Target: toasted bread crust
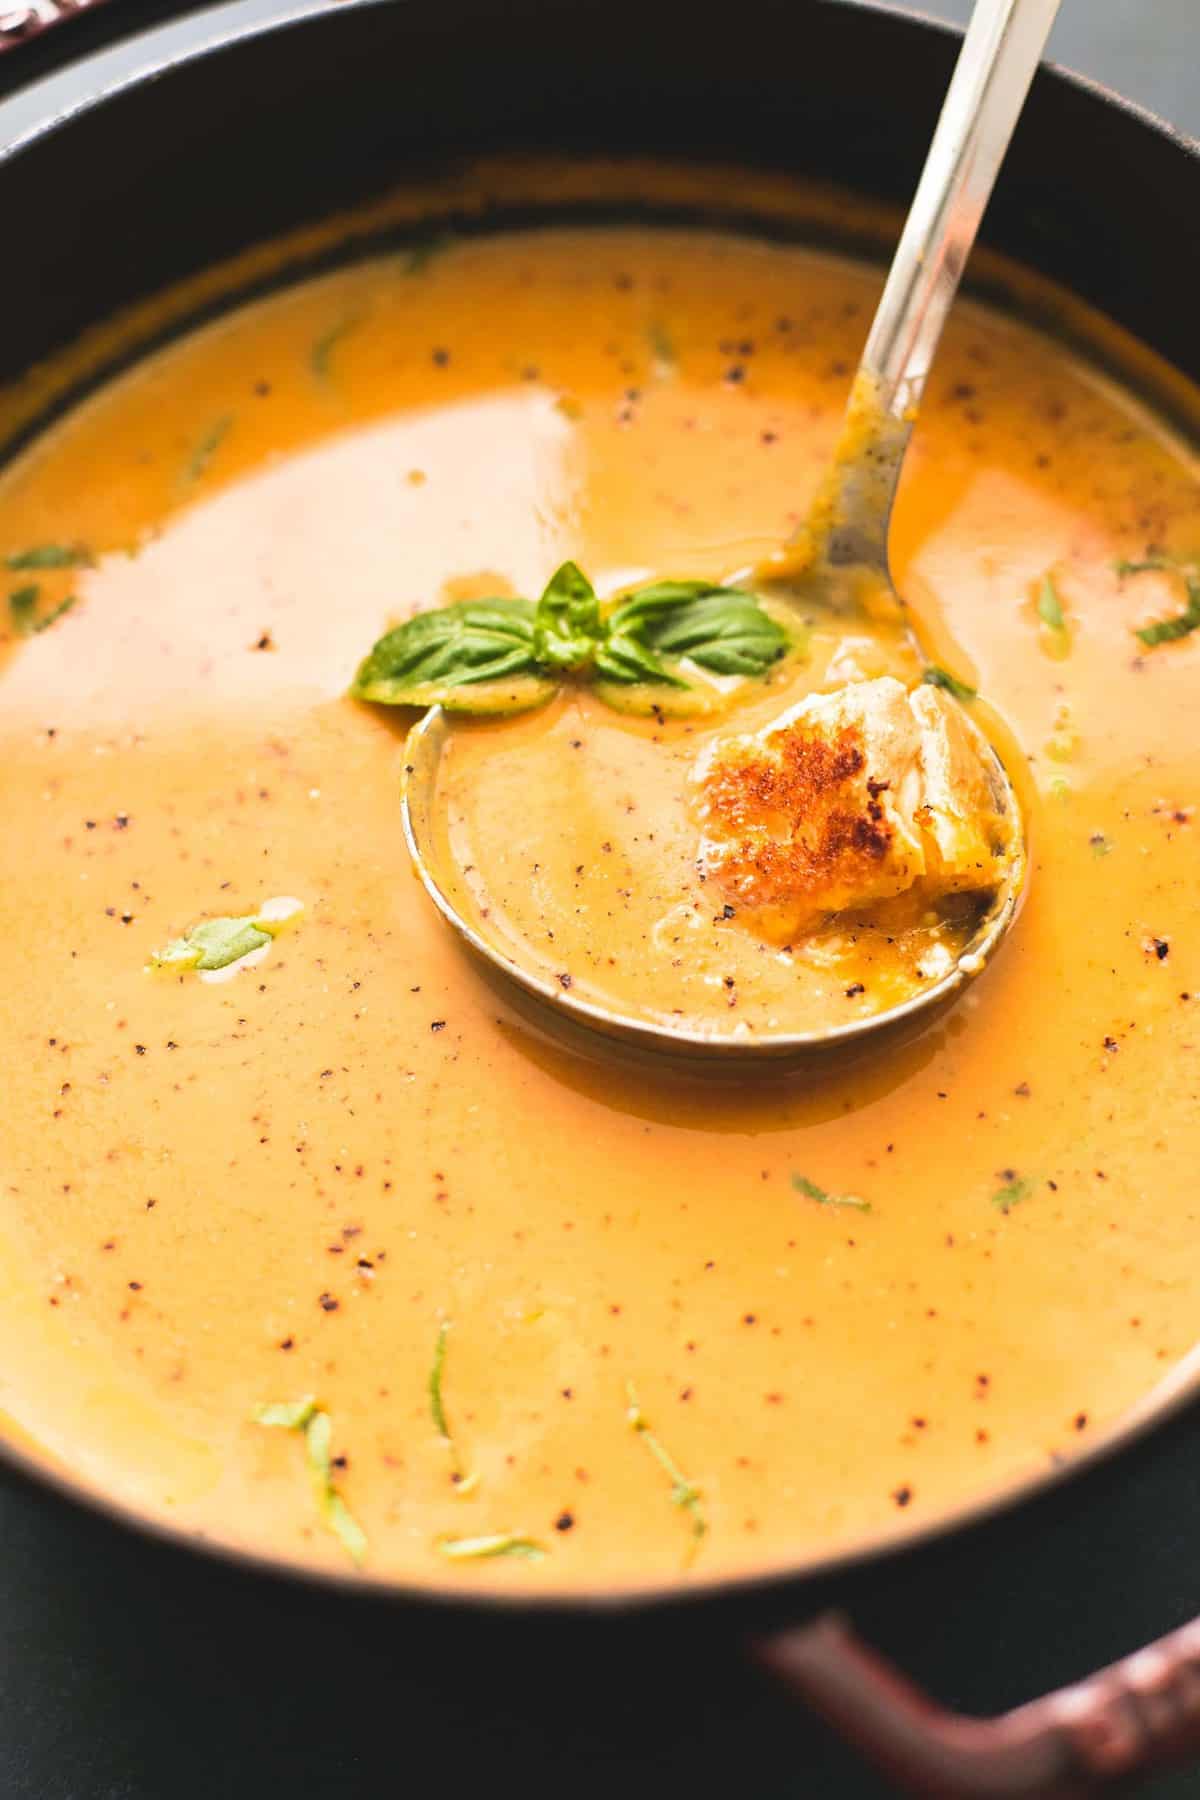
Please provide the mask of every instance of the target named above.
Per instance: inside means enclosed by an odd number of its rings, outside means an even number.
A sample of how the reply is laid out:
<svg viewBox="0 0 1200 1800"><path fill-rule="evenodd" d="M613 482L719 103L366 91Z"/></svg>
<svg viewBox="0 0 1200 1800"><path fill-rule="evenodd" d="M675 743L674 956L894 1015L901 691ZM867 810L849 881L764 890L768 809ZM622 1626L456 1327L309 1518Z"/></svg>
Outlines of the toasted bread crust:
<svg viewBox="0 0 1200 1800"><path fill-rule="evenodd" d="M896 836L878 796L891 784L867 779L867 803L862 804L860 779L867 764L862 729L857 723L844 726L831 738L798 734L786 736L777 755L741 744L731 756L715 764L705 785L705 818L723 841L720 877L744 901L756 906L778 905L825 892L835 877L839 885L870 878L891 852ZM798 818L812 822L808 835L778 835L781 822Z"/></svg>

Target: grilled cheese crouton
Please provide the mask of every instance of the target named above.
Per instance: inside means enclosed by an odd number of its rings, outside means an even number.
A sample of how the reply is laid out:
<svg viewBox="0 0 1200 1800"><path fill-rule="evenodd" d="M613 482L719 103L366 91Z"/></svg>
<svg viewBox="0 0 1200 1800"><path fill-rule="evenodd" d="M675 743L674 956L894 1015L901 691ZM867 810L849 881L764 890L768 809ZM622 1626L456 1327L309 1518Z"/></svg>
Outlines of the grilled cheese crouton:
<svg viewBox="0 0 1200 1800"><path fill-rule="evenodd" d="M762 731L716 743L696 772L703 835L699 867L739 909L750 908L763 935L783 940L825 915L870 907L911 892L930 904L943 894L986 889L997 882L1004 845L981 738L959 707L928 687L909 695L899 681L887 676L807 698Z"/></svg>

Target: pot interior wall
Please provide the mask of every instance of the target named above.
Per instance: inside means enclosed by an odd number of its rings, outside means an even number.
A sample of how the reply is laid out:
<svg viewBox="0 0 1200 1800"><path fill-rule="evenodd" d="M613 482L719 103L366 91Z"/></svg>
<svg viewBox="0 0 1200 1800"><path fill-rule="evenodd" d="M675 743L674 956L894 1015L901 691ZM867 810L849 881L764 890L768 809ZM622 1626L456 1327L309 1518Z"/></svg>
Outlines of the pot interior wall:
<svg viewBox="0 0 1200 1800"><path fill-rule="evenodd" d="M0 161L0 209L14 254L0 345L0 381L6 381L126 304L263 239L386 190L414 169L499 147L643 151L762 163L900 204L912 190L956 52L957 38L931 24L822 0L783 9L770 0L746 0L731 14L678 1L578 0L568 9L544 0L443 0L434 8L406 0L353 0L321 15L208 51L71 118ZM989 213L984 240L1068 286L1192 375L1200 373L1192 295L1178 275L1200 188L1200 158L1095 91L1041 72ZM212 43L217 27L197 16L197 39Z"/></svg>

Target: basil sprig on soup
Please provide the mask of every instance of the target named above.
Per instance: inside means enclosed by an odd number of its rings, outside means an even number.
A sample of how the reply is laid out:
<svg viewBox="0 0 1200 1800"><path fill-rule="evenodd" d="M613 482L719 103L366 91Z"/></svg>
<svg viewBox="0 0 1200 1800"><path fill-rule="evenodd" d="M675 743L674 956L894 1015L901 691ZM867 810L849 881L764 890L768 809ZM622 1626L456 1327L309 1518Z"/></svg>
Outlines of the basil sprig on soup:
<svg viewBox="0 0 1200 1800"><path fill-rule="evenodd" d="M570 560L558 567L537 603L518 597L461 601L418 614L381 637L359 668L351 690L355 697L381 704L421 707L439 703L454 712L516 713L546 702L567 678L589 682L603 700L623 711L707 712L729 684L764 677L795 644L795 638L755 594L703 580L665 580L640 588L605 606L579 566Z"/></svg>

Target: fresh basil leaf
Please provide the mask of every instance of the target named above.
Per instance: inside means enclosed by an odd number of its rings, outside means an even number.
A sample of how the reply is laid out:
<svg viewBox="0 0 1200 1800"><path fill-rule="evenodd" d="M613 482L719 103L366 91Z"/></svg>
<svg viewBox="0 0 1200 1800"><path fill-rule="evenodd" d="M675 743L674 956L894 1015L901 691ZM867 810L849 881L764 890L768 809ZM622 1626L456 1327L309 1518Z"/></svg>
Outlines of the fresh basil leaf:
<svg viewBox="0 0 1200 1800"><path fill-rule="evenodd" d="M592 584L573 561L566 561L552 576L537 605L534 624L533 652L536 663L545 670L576 671L588 667L594 659L603 631L599 602Z"/></svg>
<svg viewBox="0 0 1200 1800"><path fill-rule="evenodd" d="M978 690L955 677L939 665L931 665L925 669L921 679L924 684L941 688L949 693L962 704L971 701L977 697Z"/></svg>
<svg viewBox="0 0 1200 1800"><path fill-rule="evenodd" d="M389 705L426 705L446 699L457 689L539 672L534 650L535 607L526 599L495 598L455 603L418 614L380 639L358 669L350 692L358 698Z"/></svg>
<svg viewBox="0 0 1200 1800"><path fill-rule="evenodd" d="M85 547L76 545L45 544L7 555L4 559L4 566L13 571L57 569L89 566L92 560L90 553Z"/></svg>
<svg viewBox="0 0 1200 1800"><path fill-rule="evenodd" d="M763 609L757 597L741 590L721 587L705 581L662 581L637 591L615 609L608 619L607 643L619 647L603 670L608 679L632 681L661 680L680 685L679 679L664 667L661 658L688 659L720 675L750 676L763 674L785 651L790 640L781 626ZM639 661L629 647L634 646L653 661Z"/></svg>
<svg viewBox="0 0 1200 1800"><path fill-rule="evenodd" d="M630 634L611 630L596 653L595 670L599 678L624 683L662 683L686 690L688 683L670 671L658 656Z"/></svg>
<svg viewBox="0 0 1200 1800"><path fill-rule="evenodd" d="M327 1490L322 1509L326 1525L339 1540L355 1565L361 1565L365 1559L369 1548L369 1541L364 1530L348 1509L344 1500L335 1487Z"/></svg>
<svg viewBox="0 0 1200 1800"><path fill-rule="evenodd" d="M1057 632L1065 631L1065 618L1060 598L1051 575L1045 575L1038 594L1037 609L1040 619L1051 629Z"/></svg>
<svg viewBox="0 0 1200 1800"><path fill-rule="evenodd" d="M437 1547L442 1555L452 1560L474 1560L506 1557L540 1561L546 1554L545 1548L533 1539L509 1533L494 1533L471 1537L444 1537L437 1540Z"/></svg>
<svg viewBox="0 0 1200 1800"><path fill-rule="evenodd" d="M30 584L11 592L8 597L8 604L12 629L18 635L27 635L34 627L34 615L41 589L35 584Z"/></svg>

